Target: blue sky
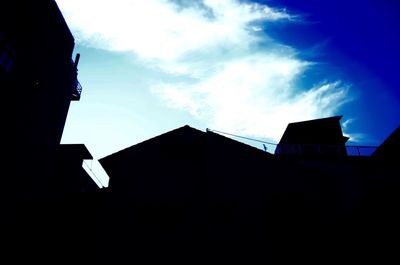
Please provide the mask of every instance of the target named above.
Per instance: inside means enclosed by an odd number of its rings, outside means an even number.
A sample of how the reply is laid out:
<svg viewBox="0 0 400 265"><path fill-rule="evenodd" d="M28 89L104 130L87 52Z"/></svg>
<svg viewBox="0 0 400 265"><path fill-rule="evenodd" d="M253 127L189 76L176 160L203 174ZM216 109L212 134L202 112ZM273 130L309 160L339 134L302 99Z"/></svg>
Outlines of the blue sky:
<svg viewBox="0 0 400 265"><path fill-rule="evenodd" d="M76 40L75 52L80 52L79 77L83 90L81 101L72 103L63 136L63 143L85 143L96 159L100 158L142 141L186 124L202 130L209 128L277 143L289 122L341 115L345 134L350 135L353 145L379 145L400 123L398 64L400 60L399 19L400 4L396 0L344 1L340 0L302 1L277 0L263 1L213 0L148 0L144 1L126 0L57 0L59 6Z"/></svg>

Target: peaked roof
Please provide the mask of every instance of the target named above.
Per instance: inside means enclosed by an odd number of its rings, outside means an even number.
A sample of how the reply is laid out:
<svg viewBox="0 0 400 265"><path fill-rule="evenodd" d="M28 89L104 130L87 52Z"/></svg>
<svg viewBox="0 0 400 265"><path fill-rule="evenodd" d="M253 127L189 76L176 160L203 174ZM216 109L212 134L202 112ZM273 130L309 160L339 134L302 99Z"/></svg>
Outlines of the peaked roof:
<svg viewBox="0 0 400 265"><path fill-rule="evenodd" d="M100 159L99 161L101 161L108 158L112 156L120 155L124 155L123 154L145 146L159 141L163 139L172 138L176 138L180 136L185 136L186 138L190 136L195 137L200 137L205 133L201 131L191 127L187 125L186 125L184 126L183 126L167 132L146 140L137 144L131 146L116 152Z"/></svg>
<svg viewBox="0 0 400 265"><path fill-rule="evenodd" d="M343 136L340 124L340 119L343 117L341 116L336 116L312 120L302 121L301 122L289 123L279 143L280 144L309 144L340 143L344 144L348 139L348 137Z"/></svg>
<svg viewBox="0 0 400 265"><path fill-rule="evenodd" d="M250 152L254 152L266 155L273 156L266 152L246 144L239 142L227 137L209 131L205 132L199 130L191 127L186 125L170 131L149 139L129 147L107 156L100 159L99 161L102 165L104 161L116 158L120 156L128 155L133 152L140 152L140 150L147 148L153 148L153 146L162 145L164 146L167 145L172 149L176 146L183 144L189 145L197 143L198 144L205 145L208 140L208 142L212 141L214 144L219 143L224 145L228 145L233 148L244 149Z"/></svg>
<svg viewBox="0 0 400 265"><path fill-rule="evenodd" d="M132 187L141 187L146 190L134 191L145 196L153 194L155 199L159 194L152 193L159 188L161 193L166 191L160 186L167 185L178 185L175 187L183 187L184 183L194 183L202 179L228 170L232 174L241 174L245 172L251 172L257 176L263 171L265 166L269 164L269 170L275 170L282 169L276 163L273 155L262 150L209 131L204 132L193 128L186 125L137 144L100 159L100 163L110 178L109 187L116 190L121 190L130 194ZM159 179L171 179L175 181L165 183ZM157 185L153 186L152 181L156 181Z"/></svg>

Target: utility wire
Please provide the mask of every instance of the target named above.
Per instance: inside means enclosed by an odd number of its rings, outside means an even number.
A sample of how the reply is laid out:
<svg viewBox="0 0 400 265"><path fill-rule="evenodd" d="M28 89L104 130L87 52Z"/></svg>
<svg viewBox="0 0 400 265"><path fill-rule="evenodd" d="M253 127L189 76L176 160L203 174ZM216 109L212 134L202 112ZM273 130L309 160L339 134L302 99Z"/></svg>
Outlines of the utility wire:
<svg viewBox="0 0 400 265"><path fill-rule="evenodd" d="M83 160L83 162L92 173L95 178L100 184L103 188L103 184L102 183L93 171L91 167L87 164L85 160Z"/></svg>
<svg viewBox="0 0 400 265"><path fill-rule="evenodd" d="M235 137L244 139L257 142L264 143L275 146L279 145L276 143L269 142L256 139L248 137L246 137L230 133L220 131L207 128L206 127L206 131L214 132L216 133L228 135ZM360 157L360 154L361 156L360 149L376 149L379 147L375 146L363 146L349 145L345 145L346 149L349 150L356 149ZM264 145L264 150L266 150L266 148Z"/></svg>
<svg viewBox="0 0 400 265"><path fill-rule="evenodd" d="M268 144L276 146L278 145L277 143L273 143L265 141L260 140L247 137L242 136L229 133L220 131L207 128L206 131L209 131L218 133L228 135L235 137L244 139L254 141Z"/></svg>

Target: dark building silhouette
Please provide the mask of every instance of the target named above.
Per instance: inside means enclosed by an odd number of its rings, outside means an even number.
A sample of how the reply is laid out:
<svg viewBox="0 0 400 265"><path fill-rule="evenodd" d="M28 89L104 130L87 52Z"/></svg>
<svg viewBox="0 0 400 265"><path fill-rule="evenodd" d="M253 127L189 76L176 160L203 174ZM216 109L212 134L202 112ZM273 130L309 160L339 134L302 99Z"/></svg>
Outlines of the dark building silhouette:
<svg viewBox="0 0 400 265"><path fill-rule="evenodd" d="M400 127L397 127L397 128L375 151L372 155L374 157L380 159L378 158L385 159L390 159L390 160L398 158L399 154L400 146Z"/></svg>
<svg viewBox="0 0 400 265"><path fill-rule="evenodd" d="M275 154L280 155L320 156L318 157L323 157L327 156L334 157L343 157L347 155L346 151L345 144L348 139L348 137L343 136L340 123L341 116L335 116L337 117L332 117L308 121L298 122L289 124L286 129L276 149Z"/></svg>
<svg viewBox="0 0 400 265"><path fill-rule="evenodd" d="M98 190L99 187L83 167L84 160L93 160L92 156L84 144L61 144L57 150L54 175L58 177L53 178L54 182L51 185L58 195L69 193L79 193L92 192Z"/></svg>
<svg viewBox="0 0 400 265"><path fill-rule="evenodd" d="M1 113L1 125L2 147L0 191L0 236L2 261L32 263L54 260L54 256L72 262L78 255L87 253L92 245L96 227L90 224L95 222L99 189L82 167L82 160L93 159L84 145L60 145L62 135L70 103L80 99L82 89L77 79L77 68L79 56L73 62L74 39L55 1L51 0L38 0L16 1L7 0L0 3L0 85L2 94Z"/></svg>
<svg viewBox="0 0 400 265"><path fill-rule="evenodd" d="M133 253L140 256L142 251L155 251L174 256L180 256L181 251L187 251L185 244L193 245L194 250L202 245L212 248L220 246L227 249L243 241L250 243L256 239L262 241L264 233L261 223L266 220L264 203L269 200L280 199L265 191L282 188L288 183L293 191L302 189L289 180L295 177L295 169L279 166L279 161L275 161L274 156L262 151L211 132L204 132L184 126L99 160L110 177L105 221L111 228L103 234L108 242L130 242L141 251ZM111 255L129 258L129 251L123 252L123 244L114 243L109 249ZM284 172L282 179L264 178L265 172Z"/></svg>
<svg viewBox="0 0 400 265"><path fill-rule="evenodd" d="M100 233L97 217L102 209L100 204L102 192L89 175L82 167L83 160L91 160L92 156L83 144L59 145L56 151L51 165L52 175L46 182L42 181L42 185L47 185L42 189L47 191L40 196L18 198L6 197L2 203L2 213L4 218L0 221L1 242L3 246L1 252L3 258L15 262L52 262L57 259L61 259L67 262L74 263L78 260L85 262L93 262L97 254L95 246L97 233ZM11 192L2 192L3 197ZM34 176L41 178L40 174Z"/></svg>
<svg viewBox="0 0 400 265"><path fill-rule="evenodd" d="M2 12L0 19L0 85L2 89L2 139L6 140L3 146L3 172L7 172L2 179L1 187L8 192L7 198L27 198L42 197L53 192L53 188L47 184L53 179L53 165L61 138L71 100L79 100L81 88L77 79L77 66L79 55L74 63L71 59L74 47L74 39L55 1L49 0L36 1L30 0L22 2L12 1L2 1L0 8Z"/></svg>
<svg viewBox="0 0 400 265"><path fill-rule="evenodd" d="M356 255L367 255L366 251L382 252L389 244L376 242L386 241L393 237L379 231L386 229L395 235L399 234L394 223L400 220L393 215L394 205L400 202L399 197L394 190L400 187L395 164L383 164L372 157L352 157L339 153L298 153L294 156L273 155L209 131L204 132L184 126L110 155L100 161L110 177L109 188L106 198L104 220L110 227L104 234L105 242L117 242L109 247L109 255L128 258L131 253L123 242L130 242L130 246L135 246L135 255L142 255L144 250L160 252L168 250L169 255L180 255L184 252L193 255L207 245L202 255L208 256L215 251L220 255L225 255L226 260L242 254L267 260L272 257L288 258L287 255L317 257ZM280 143L290 143L335 144L342 148L346 139L340 131L339 116L320 120L303 122L298 126L289 125ZM294 130L301 134L297 139Z"/></svg>
<svg viewBox="0 0 400 265"><path fill-rule="evenodd" d="M2 12L0 19L0 82L3 97L2 122L3 149L2 161L0 237L2 259L33 263L37 261L108 264L141 262L140 257L148 261L165 262L178 259L186 263L203 262L267 262L277 258L281 261L316 258L321 262L352 257L358 260L376 255L380 257L396 257L398 247L399 223L398 206L400 202L398 168L399 128L370 156L351 156L347 154L340 124L340 116L289 124L274 155L209 131L204 132L187 126L179 128L110 155L100 160L110 178L109 189L99 189L82 167L83 161L93 159L90 153L83 144L59 145L71 100L79 100L82 91L76 76L79 57L71 61L75 41L55 2L51 0L30 1L3 1L0 5Z"/></svg>

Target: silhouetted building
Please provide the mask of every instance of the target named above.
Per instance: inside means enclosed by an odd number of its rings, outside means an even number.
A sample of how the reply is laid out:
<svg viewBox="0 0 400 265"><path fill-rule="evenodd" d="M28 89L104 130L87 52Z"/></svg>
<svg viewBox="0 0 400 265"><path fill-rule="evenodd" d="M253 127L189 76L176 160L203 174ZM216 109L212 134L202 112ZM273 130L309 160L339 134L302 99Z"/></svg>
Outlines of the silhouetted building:
<svg viewBox="0 0 400 265"><path fill-rule="evenodd" d="M104 233L104 242L116 242L107 249L112 261L118 256L128 258L132 255L142 255L146 251L179 255L183 252L210 257L213 250L229 259L240 253L260 258L283 256L289 253L296 256L318 256L354 254L373 249L381 251L387 244L378 245L374 242L385 240L386 236L377 232L386 222L388 231L395 227L391 209L380 213L384 220L370 216L380 212L373 205L378 202L389 207L400 201L392 188L400 186L394 163L384 166L372 157L349 157L342 153L325 153L297 153L289 159L285 156L273 155L209 131L204 132L185 126L133 146L101 159L101 163L110 177L109 187L105 199L104 221L110 229ZM339 122L340 117L329 118L289 125L282 142L291 143L334 144L342 148L346 139L342 134ZM380 196L384 190L393 197ZM207 246L207 251L200 251L201 246ZM295 131L301 133L298 138ZM361 232L370 227L366 233Z"/></svg>
<svg viewBox="0 0 400 265"><path fill-rule="evenodd" d="M64 195L67 193L80 193L97 191L99 187L88 173L83 167L83 163L91 163L88 161L94 159L84 144L63 144L59 146L57 153L54 172L54 177L52 180L51 186L54 191L55 195Z"/></svg>
<svg viewBox="0 0 400 265"><path fill-rule="evenodd" d="M101 163L110 177L109 188L100 190L82 167L82 163L93 158L84 145L59 145L71 100L80 100L81 88L77 79L78 55L74 63L71 59L75 41L55 2L51 0L29 0L22 3L17 1L3 1L0 5L0 81L3 99L8 103L2 105L2 133L4 144L2 159L2 175L0 204L3 216L0 220L2 250L11 254L14 262L20 258L33 264L33 254L41 261L67 259L71 263L86 261L103 264L128 263L140 257L164 262L169 257L185 257L186 264L198 261L208 262L216 255L226 264L242 254L248 264L251 258L267 260L271 257L287 258L318 257L324 261L334 256L347 257L349 253L356 257L374 252L387 256L390 248L396 249L399 234L397 209L400 202L398 168L399 128L369 157L357 157L347 156L344 137L339 123L341 116L289 124L276 150L276 156L209 131L204 132L185 126L148 140L101 159Z"/></svg>
<svg viewBox="0 0 400 265"><path fill-rule="evenodd" d="M48 183L52 176L52 166L61 138L71 100L79 100L81 88L77 79L77 62L71 60L74 47L74 39L55 1L51 0L29 0L24 2L14 1L2 1L0 5L2 12L0 19L0 85L2 89L2 139L4 139L3 149L3 172L9 172L2 177L1 187L9 192L8 196L14 196L20 199L45 196L50 191Z"/></svg>
<svg viewBox="0 0 400 265"><path fill-rule="evenodd" d="M82 167L82 161L93 158L84 145L60 145L62 135L70 103L80 99L82 89L77 79L77 68L79 53L73 62L74 39L55 1L51 0L35 0L17 1L7 0L0 3L0 85L2 93L1 116L2 156L1 160L0 201L1 215L0 222L1 254L3 262L10 260L14 263L33 263L45 261L56 262L62 258L75 263L78 257L89 257L88 253L93 246L97 227L94 225L99 207L98 201L101 191Z"/></svg>
<svg viewBox="0 0 400 265"><path fill-rule="evenodd" d="M348 137L343 136L340 123L341 116L292 123L290 123L287 127L276 149L275 154L280 155L316 156L321 157L343 157L347 155L346 151L345 144L348 139Z"/></svg>
<svg viewBox="0 0 400 265"><path fill-rule="evenodd" d="M53 175L41 184L47 185L45 195L28 199L20 199L12 200L8 198L2 202L5 206L2 212L7 217L0 220L1 243L6 246L3 250L12 257L13 261L29 262L36 261L53 261L56 257L74 263L78 258L82 261L87 261L95 259L96 236L101 232L100 227L96 224L99 213L102 209L100 205L102 192L83 167L84 160L92 160L92 156L83 144L67 144L58 146L52 165Z"/></svg>
<svg viewBox="0 0 400 265"><path fill-rule="evenodd" d="M392 160L397 158L398 160L399 158L400 144L400 127L397 127L397 129L391 133L391 134L375 151L372 155L373 157L383 159L388 159Z"/></svg>
<svg viewBox="0 0 400 265"><path fill-rule="evenodd" d="M320 179L324 173L310 171L290 162L280 160L268 153L209 131L205 132L199 131L188 126L184 126L101 159L101 163L110 177L105 220L111 229L104 234L110 242L130 242L144 246L156 245L158 249L168 248L182 242L207 245L214 249L222 244L221 250L231 247L265 247L273 243L275 247L264 250L269 254L283 244L282 237L288 236L292 233L303 236L300 226L307 228L314 225L313 218L328 218L331 205L327 205L327 210L317 208L321 198L329 193L321 194L320 189L328 184ZM109 248L110 253L118 252L119 244L115 244ZM326 203L333 204L327 199Z"/></svg>

